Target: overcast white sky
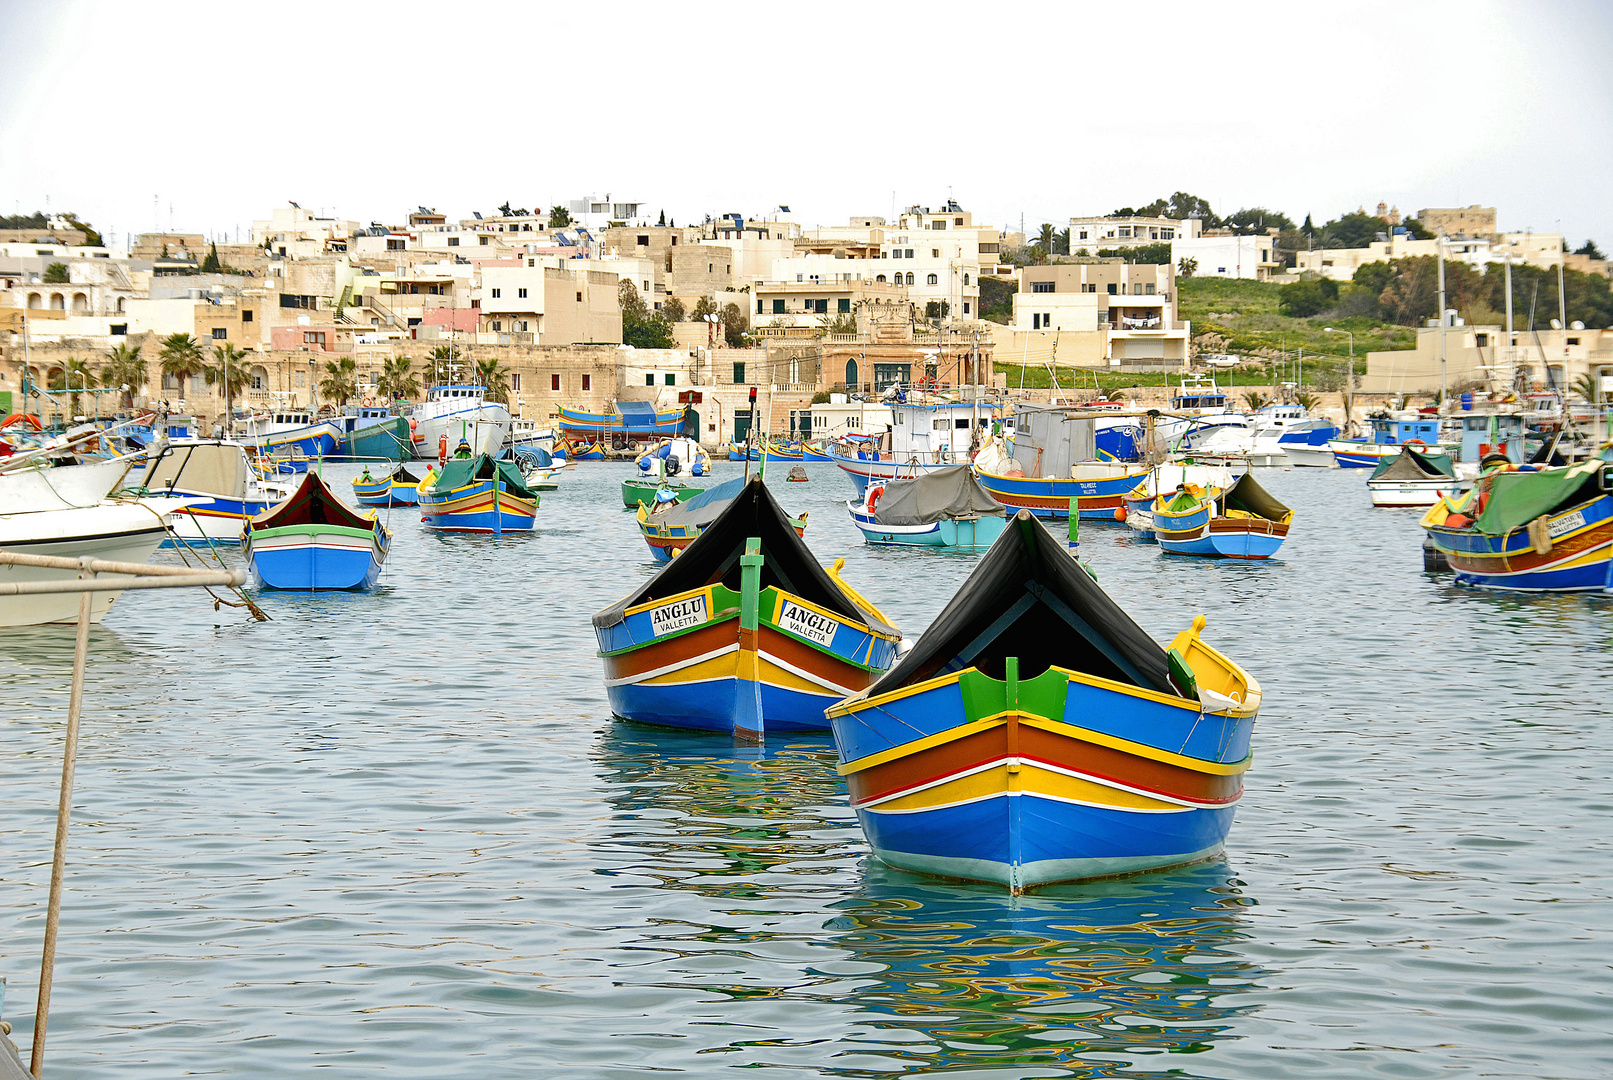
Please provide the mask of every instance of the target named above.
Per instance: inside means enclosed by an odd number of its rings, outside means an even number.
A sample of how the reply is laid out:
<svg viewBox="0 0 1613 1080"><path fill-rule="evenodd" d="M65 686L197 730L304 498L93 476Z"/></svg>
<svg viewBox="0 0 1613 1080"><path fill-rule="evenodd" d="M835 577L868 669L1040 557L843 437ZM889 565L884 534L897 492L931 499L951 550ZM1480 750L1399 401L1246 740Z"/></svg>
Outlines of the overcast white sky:
<svg viewBox="0 0 1613 1080"><path fill-rule="evenodd" d="M1016 4L494 3L151 3L86 0L0 0L0 208L73 210L118 237L159 226L230 235L287 200L352 219L398 221L418 203L458 217L505 202L542 207L594 193L639 200L683 223L730 211L761 215L784 203L807 226L954 197L986 224L1061 222L1185 190L1208 198L1220 214L1255 204L1318 221L1384 200L1410 213L1424 206L1496 205L1502 228L1555 231L1613 246L1613 8L1606 0L1293 3Z"/></svg>

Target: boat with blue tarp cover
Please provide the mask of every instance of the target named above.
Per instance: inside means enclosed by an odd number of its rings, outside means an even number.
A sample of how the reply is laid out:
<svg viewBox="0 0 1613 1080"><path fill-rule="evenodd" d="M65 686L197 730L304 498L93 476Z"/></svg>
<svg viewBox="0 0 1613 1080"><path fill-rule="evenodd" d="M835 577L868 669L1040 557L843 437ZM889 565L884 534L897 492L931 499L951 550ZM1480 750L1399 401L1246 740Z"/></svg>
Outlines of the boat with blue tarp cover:
<svg viewBox="0 0 1613 1080"><path fill-rule="evenodd" d="M1202 640L1203 616L1162 650L1028 511L1021 510L914 647L881 678L827 710L852 806L877 858L903 870L1002 884L1013 892L1051 883L1137 872L1212 858L1223 849L1251 760L1250 741L1262 694L1257 681Z"/></svg>
<svg viewBox="0 0 1613 1080"><path fill-rule="evenodd" d="M731 733L743 739L761 739L765 733L824 729L824 708L870 684L894 660L900 633L886 618L839 577L842 559L830 569L821 568L759 476L751 479L694 541L644 585L593 617L611 709L616 716L651 724Z"/></svg>

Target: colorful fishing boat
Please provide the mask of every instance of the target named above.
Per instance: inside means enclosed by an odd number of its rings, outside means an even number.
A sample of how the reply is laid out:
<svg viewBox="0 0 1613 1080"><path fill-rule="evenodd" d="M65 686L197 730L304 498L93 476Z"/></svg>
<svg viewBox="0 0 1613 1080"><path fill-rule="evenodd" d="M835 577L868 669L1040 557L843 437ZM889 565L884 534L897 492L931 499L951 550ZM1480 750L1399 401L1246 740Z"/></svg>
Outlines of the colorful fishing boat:
<svg viewBox="0 0 1613 1080"><path fill-rule="evenodd" d="M256 448L261 456L280 458L316 458L335 454L343 436L334 423L327 421L316 421L306 409L282 409L247 420L240 441Z"/></svg>
<svg viewBox="0 0 1613 1080"><path fill-rule="evenodd" d="M802 461L807 462L834 462L834 457L822 440L817 442L807 442L802 444Z"/></svg>
<svg viewBox="0 0 1613 1080"><path fill-rule="evenodd" d="M1246 472L1224 490L1187 488L1158 496L1152 511L1155 536L1163 551L1173 554L1255 560L1266 559L1275 554L1288 534L1294 512L1268 493Z"/></svg>
<svg viewBox="0 0 1613 1080"><path fill-rule="evenodd" d="M1012 510L1024 509L1041 518L1068 518L1071 497L1078 497L1080 518L1114 521L1127 493L1147 478L1148 467L1131 463L1072 458L1067 445L1062 452L1047 453L1046 446L1021 436L1016 438L1014 450L1010 453L999 436L990 437L975 458L975 468L983 487L1000 503ZM1075 429L1084 426L1089 453L1093 437L1092 421L1070 420L1067 426ZM1035 470L1040 460L1041 475L1027 475L1025 461ZM1055 437L1069 438L1070 432L1059 432Z"/></svg>
<svg viewBox="0 0 1613 1080"><path fill-rule="evenodd" d="M616 447L618 438L623 449L636 452L641 444L679 435L690 423L690 413L686 407L658 411L651 402L633 401L617 401L615 413L602 413L559 406L555 430L575 442L607 442Z"/></svg>
<svg viewBox="0 0 1613 1080"><path fill-rule="evenodd" d="M1398 455L1381 460L1366 483L1372 505L1376 507L1430 507L1443 497L1455 497L1470 486L1471 482L1457 479L1450 455L1434 452L1421 452L1409 445L1403 445Z"/></svg>
<svg viewBox="0 0 1613 1080"><path fill-rule="evenodd" d="M724 512L732 500L745 490L746 478L741 476L694 494L684 501L675 488L658 489L650 499L638 505L637 524L656 562L668 562L681 550L689 546L704 529ZM803 513L800 517L791 519L791 525L798 537L803 535L807 524L807 514Z"/></svg>
<svg viewBox="0 0 1613 1080"><path fill-rule="evenodd" d="M803 452L799 443L786 443L773 439L765 440L763 452L768 463L794 464L803 461Z"/></svg>
<svg viewBox="0 0 1613 1080"><path fill-rule="evenodd" d="M853 807L876 857L899 869L1005 885L1013 893L1045 884L1150 870L1211 858L1223 849L1251 760L1250 739L1262 697L1257 681L1202 640L1203 616L1163 650L1107 594L1028 511L1021 510L916 645L878 681L827 711Z"/></svg>
<svg viewBox="0 0 1613 1080"><path fill-rule="evenodd" d="M1480 475L1472 490L1455 499L1443 497L1420 521L1433 545L1444 556L1459 583L1484 588L1537 592L1613 591L1613 464L1597 458L1566 468L1537 469L1506 465Z"/></svg>
<svg viewBox="0 0 1613 1080"><path fill-rule="evenodd" d="M915 478L870 483L862 500L846 503L853 524L863 535L866 543L874 545L955 548L981 550L989 548L1003 530L1007 520L1005 509L983 488L967 465L927 472Z"/></svg>
<svg viewBox="0 0 1613 1080"><path fill-rule="evenodd" d="M497 460L485 454L473 457L449 459L436 476L423 481L420 488L420 505L426 526L440 531L500 534L533 530L540 497L528 488L521 470L514 462Z"/></svg>
<svg viewBox="0 0 1613 1080"><path fill-rule="evenodd" d="M1212 487L1224 489L1232 484L1234 478L1231 469L1225 465L1205 465L1183 462L1166 462L1154 467L1143 481L1126 494L1123 519L1135 538L1142 540L1155 540L1152 511L1159 494L1174 492L1183 485L1195 485L1203 490Z"/></svg>
<svg viewBox="0 0 1613 1080"><path fill-rule="evenodd" d="M260 588L307 591L364 589L373 585L381 572L393 536L372 512L361 516L349 508L326 487L317 472L308 472L291 498L245 522L240 541L254 582Z"/></svg>
<svg viewBox="0 0 1613 1080"><path fill-rule="evenodd" d="M624 506L629 509L635 509L641 505L654 502L659 491L671 490L679 501L686 501L706 488L671 479L659 480L652 477L641 477L635 476L623 481L621 489Z"/></svg>
<svg viewBox="0 0 1613 1080"><path fill-rule="evenodd" d="M716 520L646 584L593 617L611 709L616 716L656 725L731 733L743 739L761 739L766 732L820 730L827 726L823 711L834 702L869 685L894 660L900 634L883 615L839 578L840 560L829 571L819 566L759 476L750 480Z"/></svg>
<svg viewBox="0 0 1613 1080"><path fill-rule="evenodd" d="M583 461L602 461L608 459L605 445L598 441L574 443L563 438L553 454L554 458L567 460L572 462Z"/></svg>
<svg viewBox="0 0 1613 1080"><path fill-rule="evenodd" d="M390 472L378 478L373 476L370 469L366 467L363 473L352 481L356 498L361 505L384 507L395 506L414 506L419 504L419 487L422 478L411 473L407 467L401 464Z"/></svg>

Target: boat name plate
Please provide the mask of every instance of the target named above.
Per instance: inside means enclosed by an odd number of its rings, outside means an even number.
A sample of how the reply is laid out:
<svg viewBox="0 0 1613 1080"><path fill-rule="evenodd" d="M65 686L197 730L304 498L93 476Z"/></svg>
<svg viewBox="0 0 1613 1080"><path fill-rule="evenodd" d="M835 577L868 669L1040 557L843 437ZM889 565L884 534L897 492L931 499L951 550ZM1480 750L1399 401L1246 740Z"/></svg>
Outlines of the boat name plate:
<svg viewBox="0 0 1613 1080"><path fill-rule="evenodd" d="M784 601L778 621L781 628L827 647L831 646L838 623L830 618L789 601Z"/></svg>
<svg viewBox="0 0 1613 1080"><path fill-rule="evenodd" d="M1584 527L1586 523L1583 512L1577 510L1569 514L1550 520L1547 531L1549 536L1554 539L1565 534Z"/></svg>
<svg viewBox="0 0 1613 1080"><path fill-rule="evenodd" d="M702 594L652 609L650 613L653 634L657 637L703 623L707 621L708 613L706 597Z"/></svg>

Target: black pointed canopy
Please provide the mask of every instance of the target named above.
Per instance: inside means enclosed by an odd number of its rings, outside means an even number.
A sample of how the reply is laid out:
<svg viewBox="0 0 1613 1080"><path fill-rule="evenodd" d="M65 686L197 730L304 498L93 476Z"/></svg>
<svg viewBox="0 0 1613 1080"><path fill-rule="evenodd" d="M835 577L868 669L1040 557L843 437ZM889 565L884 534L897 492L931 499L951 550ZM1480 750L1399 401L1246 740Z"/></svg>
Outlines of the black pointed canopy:
<svg viewBox="0 0 1613 1080"><path fill-rule="evenodd" d="M1020 678L1032 678L1054 665L1179 697L1170 679L1166 652L1108 596L1070 554L1065 544L1051 535L1028 511L1020 510L916 645L864 694L869 697L973 666L994 678L1003 679L1005 657L1018 657Z"/></svg>

